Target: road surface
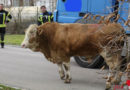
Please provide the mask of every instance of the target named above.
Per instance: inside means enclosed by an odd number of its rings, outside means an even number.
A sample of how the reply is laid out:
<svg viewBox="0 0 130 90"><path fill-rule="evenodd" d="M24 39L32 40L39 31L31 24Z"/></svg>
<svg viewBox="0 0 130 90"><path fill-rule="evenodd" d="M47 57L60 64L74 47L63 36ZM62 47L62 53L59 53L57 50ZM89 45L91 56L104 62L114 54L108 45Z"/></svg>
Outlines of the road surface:
<svg viewBox="0 0 130 90"><path fill-rule="evenodd" d="M26 90L104 90L105 86L105 81L106 80L102 79L103 74L98 74L99 70L90 69L82 68L77 65L73 59L71 61L71 67L72 83L70 84L64 84L64 82L59 78L58 69L57 65L53 64L46 60L42 54L33 52L28 49L23 49L19 47L10 46L6 46L5 49L1 49L0 47L0 83L11 86L20 88L24 88Z"/></svg>

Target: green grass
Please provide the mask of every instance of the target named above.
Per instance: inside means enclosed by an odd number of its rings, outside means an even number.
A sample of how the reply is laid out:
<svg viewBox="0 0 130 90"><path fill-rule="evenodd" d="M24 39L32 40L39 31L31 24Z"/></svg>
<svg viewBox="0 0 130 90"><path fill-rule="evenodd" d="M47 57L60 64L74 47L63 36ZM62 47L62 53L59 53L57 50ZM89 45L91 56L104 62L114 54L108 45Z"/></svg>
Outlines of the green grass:
<svg viewBox="0 0 130 90"><path fill-rule="evenodd" d="M5 44L12 45L20 45L24 38L24 35L5 35Z"/></svg>
<svg viewBox="0 0 130 90"><path fill-rule="evenodd" d="M22 89L18 89L12 88L8 86L2 85L0 83L0 90L20 90Z"/></svg>

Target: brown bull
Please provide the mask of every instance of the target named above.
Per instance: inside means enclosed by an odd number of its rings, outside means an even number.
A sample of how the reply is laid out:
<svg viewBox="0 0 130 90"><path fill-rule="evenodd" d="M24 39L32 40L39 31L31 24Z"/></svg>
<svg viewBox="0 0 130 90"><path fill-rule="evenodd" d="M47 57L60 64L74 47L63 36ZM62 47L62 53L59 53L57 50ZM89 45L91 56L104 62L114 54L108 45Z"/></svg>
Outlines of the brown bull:
<svg viewBox="0 0 130 90"><path fill-rule="evenodd" d="M120 56L122 47L123 47L124 38L125 40L124 30L121 26L120 24L114 24L116 23L106 25L100 24L67 24L49 23L45 23L45 24L38 27L37 25L32 25L27 29L25 38L22 44L23 47L32 49L34 51L39 51L43 53L48 60L52 62L57 64L59 67L59 71L61 79L63 79L65 76L65 83L70 83L71 79L70 72L70 57L75 56L85 56L91 58L97 55L99 55L103 56L111 71L108 77L107 84L107 88L109 88L112 83L115 83L120 82L120 78L114 77L114 81L112 82L108 82L111 80L109 80L111 76L115 75L114 69L115 70L119 70L120 67L119 66L121 62L121 58ZM64 70L63 68L65 68L65 72Z"/></svg>

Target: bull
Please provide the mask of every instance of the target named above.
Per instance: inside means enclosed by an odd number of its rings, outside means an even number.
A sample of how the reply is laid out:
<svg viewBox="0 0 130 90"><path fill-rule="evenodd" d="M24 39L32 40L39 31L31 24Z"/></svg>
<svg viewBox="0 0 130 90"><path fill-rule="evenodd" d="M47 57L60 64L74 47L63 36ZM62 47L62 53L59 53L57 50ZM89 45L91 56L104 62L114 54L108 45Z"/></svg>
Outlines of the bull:
<svg viewBox="0 0 130 90"><path fill-rule="evenodd" d="M34 24L29 26L27 30L26 31L25 37L21 45L25 48L29 48L33 51L40 52L44 54L47 59L48 60L58 65L59 69L60 78L63 79L65 78L65 83L69 83L71 82L70 69L70 57L75 56L84 56L88 58L91 58L96 56L97 55L101 55L105 60L109 68L110 73L109 74L106 82L106 86L107 90L112 84L116 84L120 82L121 78L119 73L115 72L115 70L120 70L120 65L122 61L121 54L122 49L123 47L124 41L126 38L123 27L119 24L115 23L105 24L76 24L78 23L72 24L68 24L50 23L48 22L40 26L38 26Z"/></svg>

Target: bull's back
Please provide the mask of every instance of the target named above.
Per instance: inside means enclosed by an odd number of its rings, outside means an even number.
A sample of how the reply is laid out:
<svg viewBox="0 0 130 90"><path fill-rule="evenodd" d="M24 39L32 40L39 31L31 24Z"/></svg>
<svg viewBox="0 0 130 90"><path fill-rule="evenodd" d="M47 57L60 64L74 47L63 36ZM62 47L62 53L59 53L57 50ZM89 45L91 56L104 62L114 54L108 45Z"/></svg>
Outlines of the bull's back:
<svg viewBox="0 0 130 90"><path fill-rule="evenodd" d="M97 37L95 37L96 32L98 29L100 25L83 24L82 24L66 24L64 25L60 25L57 31L56 30L55 41L56 39L55 44L55 49L57 46L57 49L64 50L66 52L70 53L72 55L78 54L82 54L83 55L87 53L88 54L98 53L99 46L97 45L98 41L97 43Z"/></svg>

